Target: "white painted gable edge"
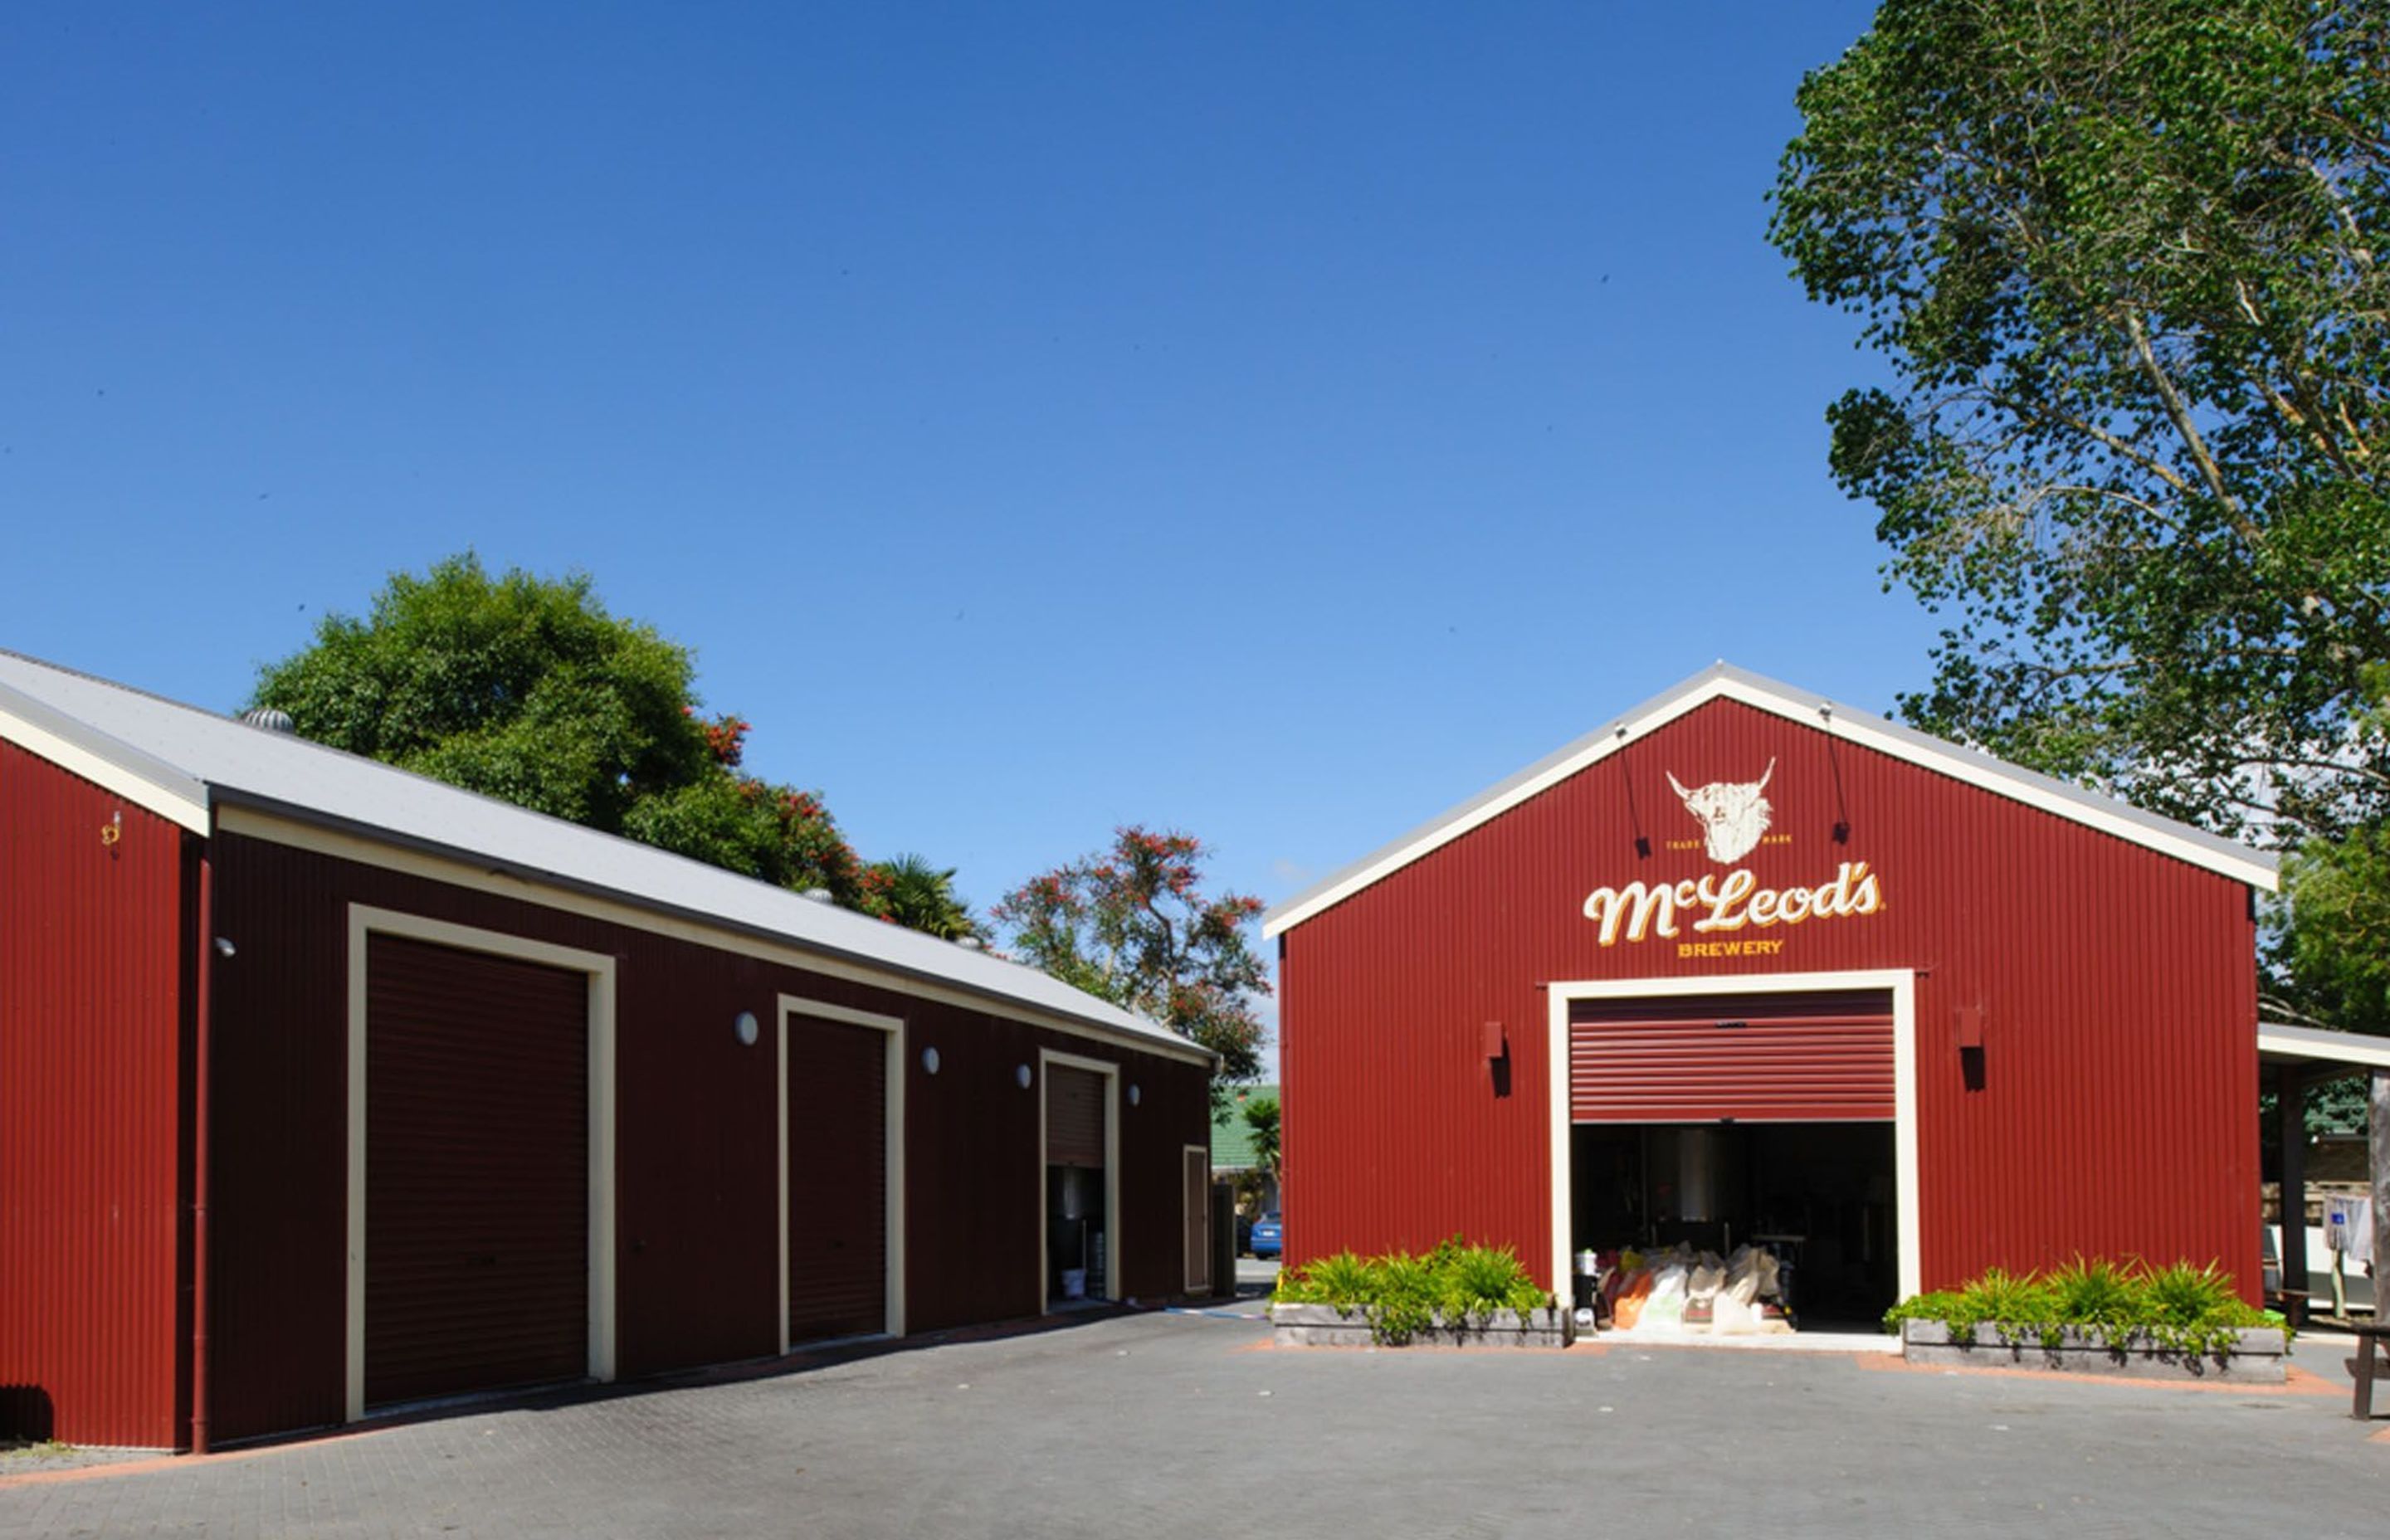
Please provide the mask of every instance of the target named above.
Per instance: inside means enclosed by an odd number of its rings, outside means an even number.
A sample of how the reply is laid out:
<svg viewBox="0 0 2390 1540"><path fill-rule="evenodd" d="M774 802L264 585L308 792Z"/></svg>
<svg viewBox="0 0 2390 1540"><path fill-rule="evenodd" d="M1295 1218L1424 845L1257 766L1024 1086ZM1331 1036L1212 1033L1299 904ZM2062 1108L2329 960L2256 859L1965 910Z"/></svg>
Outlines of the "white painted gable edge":
<svg viewBox="0 0 2390 1540"><path fill-rule="evenodd" d="M0 684L0 738L203 838L211 832L211 793L204 781L173 764L76 721L42 701Z"/></svg>
<svg viewBox="0 0 2390 1540"><path fill-rule="evenodd" d="M1270 909L1264 917L1264 937L1278 936L1712 700L1731 699L2082 825L2270 892L2280 885L2274 855L2150 813L1721 662L1662 694Z"/></svg>

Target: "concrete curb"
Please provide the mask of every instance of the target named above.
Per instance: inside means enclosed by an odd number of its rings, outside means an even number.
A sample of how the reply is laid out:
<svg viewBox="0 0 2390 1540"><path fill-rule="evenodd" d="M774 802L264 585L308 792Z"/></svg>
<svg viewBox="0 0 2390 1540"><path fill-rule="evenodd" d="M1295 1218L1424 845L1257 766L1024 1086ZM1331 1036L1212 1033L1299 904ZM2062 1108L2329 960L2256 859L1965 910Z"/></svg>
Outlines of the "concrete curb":
<svg viewBox="0 0 2390 1540"><path fill-rule="evenodd" d="M1946 1322L1908 1320L1902 1323L1903 1357L1920 1367L2013 1368L2071 1374L2150 1379L2179 1378L2255 1384L2282 1384L2285 1380L2286 1342L2280 1329L2263 1327L2240 1330L2234 1344L2217 1354L2196 1355L2162 1346L2141 1332L2113 1348L2097 1333L2069 1327L2055 1345L2045 1346L2032 1328L2017 1333L2016 1342L2005 1341L1998 1327L1989 1323L1977 1326L1972 1344L1955 1341Z"/></svg>
<svg viewBox="0 0 2390 1540"><path fill-rule="evenodd" d="M1505 1346L1557 1348L1569 1346L1574 1335L1566 1312L1548 1308L1524 1316L1510 1311L1497 1311L1482 1322L1473 1318L1456 1323L1440 1319L1412 1340L1424 1346ZM1375 1347L1366 1312L1356 1306L1348 1314L1332 1305L1279 1303L1271 1306L1275 1345L1282 1347Z"/></svg>

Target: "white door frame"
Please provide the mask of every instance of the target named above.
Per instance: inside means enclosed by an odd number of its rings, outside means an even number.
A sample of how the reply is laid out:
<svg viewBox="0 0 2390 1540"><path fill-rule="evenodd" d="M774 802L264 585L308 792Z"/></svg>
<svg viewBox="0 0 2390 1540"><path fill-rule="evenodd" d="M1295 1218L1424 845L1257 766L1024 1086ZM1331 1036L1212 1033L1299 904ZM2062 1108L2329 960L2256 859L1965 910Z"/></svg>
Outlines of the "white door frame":
<svg viewBox="0 0 2390 1540"><path fill-rule="evenodd" d="M345 1418L354 1422L365 1416L366 1255L367 955L371 936L390 935L535 963L587 975L587 1212L586 1376L600 1383L615 1379L615 1060L617 961L612 956L574 949L425 917L352 903L347 911L347 1228Z"/></svg>
<svg viewBox="0 0 2390 1540"><path fill-rule="evenodd" d="M782 994L777 999L777 1080L778 1276L777 1315L779 1353L784 1356L791 1351L789 1291L790 1282L789 1039L790 1018L802 1016L878 1031L884 1035L883 1149L884 1189L884 1271L883 1337L905 1336L906 1294L905 1286L905 1119L906 1024L903 1019Z"/></svg>
<svg viewBox="0 0 2390 1540"><path fill-rule="evenodd" d="M1732 995L1754 995L1864 990L1889 991L1893 1007L1895 1096L1895 1174L1898 1293L1903 1299L1921 1291L1921 1243L1920 1230L1918 1079L1914 971L1907 969L1700 978L1674 977L1551 982L1548 987L1548 1040L1550 1116L1552 1291L1567 1299L1573 1220L1570 1006L1577 1000Z"/></svg>
<svg viewBox="0 0 2390 1540"><path fill-rule="evenodd" d="M1105 1077L1105 1213L1107 1298L1117 1300L1126 1297L1122 1290L1122 1261L1124 1255L1121 1234L1119 1148L1120 1065L1048 1048L1040 1048L1034 1091L1037 1100L1037 1138L1035 1153L1039 1315L1047 1314L1051 1307L1048 1281L1048 1233L1046 1180L1047 1161L1047 1073L1054 1065L1096 1072Z"/></svg>

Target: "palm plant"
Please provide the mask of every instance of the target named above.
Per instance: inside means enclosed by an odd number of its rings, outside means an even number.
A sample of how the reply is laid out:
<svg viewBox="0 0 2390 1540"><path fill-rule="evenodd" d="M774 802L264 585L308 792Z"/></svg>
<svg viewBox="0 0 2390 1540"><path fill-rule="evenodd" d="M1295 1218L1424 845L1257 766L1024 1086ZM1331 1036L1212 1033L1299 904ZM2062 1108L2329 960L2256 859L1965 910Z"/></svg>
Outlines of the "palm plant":
<svg viewBox="0 0 2390 1540"><path fill-rule="evenodd" d="M1281 1146L1280 1104L1275 1097L1257 1097L1247 1102L1242 1109L1242 1115L1251 1132L1256 1163L1274 1179L1281 1177Z"/></svg>
<svg viewBox="0 0 2390 1540"><path fill-rule="evenodd" d="M954 890L955 868L938 868L919 854L905 853L873 865L886 879L880 893L890 918L904 927L944 939L984 938L980 923Z"/></svg>

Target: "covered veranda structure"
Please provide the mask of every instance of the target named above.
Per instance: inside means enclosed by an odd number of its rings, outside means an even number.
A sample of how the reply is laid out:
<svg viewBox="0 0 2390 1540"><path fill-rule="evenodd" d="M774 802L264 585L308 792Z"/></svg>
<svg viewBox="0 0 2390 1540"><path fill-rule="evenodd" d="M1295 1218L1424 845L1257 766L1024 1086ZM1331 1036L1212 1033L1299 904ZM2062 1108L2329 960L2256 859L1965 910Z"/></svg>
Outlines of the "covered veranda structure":
<svg viewBox="0 0 2390 1540"><path fill-rule="evenodd" d="M2305 1117L2309 1089L2324 1082L2360 1072L2369 1075L2369 1174L2375 1222L2372 1267L2376 1317L2381 1318L2384 1286L2390 1283L2390 1038L2261 1021L2257 1033L2260 1065L2280 1106L2279 1148L2281 1184L2281 1264L2285 1312L2295 1323L2305 1315L2305 1288L2309 1277L2305 1217L2306 1199Z"/></svg>

